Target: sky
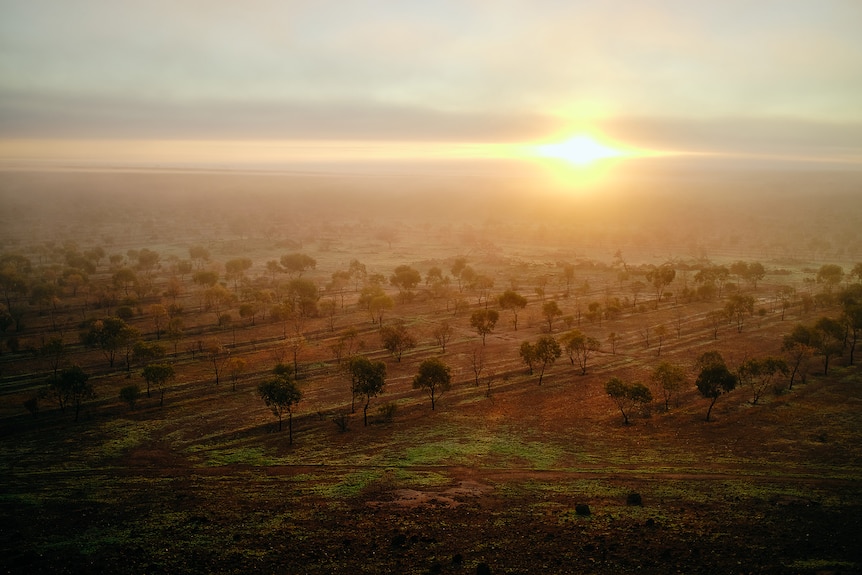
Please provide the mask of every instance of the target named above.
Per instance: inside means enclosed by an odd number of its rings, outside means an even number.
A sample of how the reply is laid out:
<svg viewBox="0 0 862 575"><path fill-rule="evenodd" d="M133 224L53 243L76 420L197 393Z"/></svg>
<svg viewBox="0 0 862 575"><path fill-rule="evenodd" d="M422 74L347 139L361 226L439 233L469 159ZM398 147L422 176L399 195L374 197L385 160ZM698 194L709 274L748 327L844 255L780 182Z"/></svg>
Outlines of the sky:
<svg viewBox="0 0 862 575"><path fill-rule="evenodd" d="M389 154L495 156L527 143L550 142L583 132L627 148L862 163L862 3L857 0L664 1L504 0L253 0L246 2L207 0L120 2L113 0L0 0L0 160L43 156L106 157L126 148L131 157L228 155L232 145L279 154L383 156ZM173 142L159 149L153 142Z"/></svg>

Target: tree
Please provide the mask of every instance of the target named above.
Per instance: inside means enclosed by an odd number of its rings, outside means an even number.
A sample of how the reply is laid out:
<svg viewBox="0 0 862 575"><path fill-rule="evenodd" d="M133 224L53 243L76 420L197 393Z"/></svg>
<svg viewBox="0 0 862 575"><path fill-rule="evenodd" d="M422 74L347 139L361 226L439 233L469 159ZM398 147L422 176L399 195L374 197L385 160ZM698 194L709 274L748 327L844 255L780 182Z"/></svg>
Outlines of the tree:
<svg viewBox="0 0 862 575"><path fill-rule="evenodd" d="M781 311L781 320L784 322L786 311L790 306L797 291L791 286L783 286L778 287L776 291L776 298L778 299Z"/></svg>
<svg viewBox="0 0 862 575"><path fill-rule="evenodd" d="M813 341L815 338L810 328L802 324L797 324L790 334L784 336L783 341L782 350L789 360L789 366L790 376L788 389L792 389L796 376L799 375L802 382L805 382L808 366L809 359L814 353Z"/></svg>
<svg viewBox="0 0 862 575"><path fill-rule="evenodd" d="M729 371L721 355L717 352L707 352L700 357L701 370L696 381L697 388L702 396L712 400L707 411L706 421L709 422L712 408L720 395L732 391L737 386L737 377Z"/></svg>
<svg viewBox="0 0 862 575"><path fill-rule="evenodd" d="M203 246L199 245L189 247L189 257L199 270L202 267L204 262L210 262L210 251Z"/></svg>
<svg viewBox="0 0 862 575"><path fill-rule="evenodd" d="M292 414L294 406L301 400L302 395L288 372L276 375L260 384L258 388L259 395L278 419L278 432L282 430L283 413L287 413L289 422L289 444L293 444L292 425Z"/></svg>
<svg viewBox="0 0 862 575"><path fill-rule="evenodd" d="M418 372L413 381L413 388L424 390L431 400L432 411L435 410L436 400L451 387L451 371L449 367L439 359L435 358L431 358L423 361L418 368Z"/></svg>
<svg viewBox="0 0 862 575"><path fill-rule="evenodd" d="M359 287L366 279L368 275L366 265L355 259L350 262L348 270L350 277L354 284L354 291L358 291Z"/></svg>
<svg viewBox="0 0 862 575"><path fill-rule="evenodd" d="M758 282L764 278L766 274L766 270L762 264L758 262L754 262L749 265L748 270L748 274L746 279L752 284L752 288L756 291Z"/></svg>
<svg viewBox="0 0 862 575"><path fill-rule="evenodd" d="M119 399L128 404L130 409L134 411L136 403L140 396L140 387L137 385L129 385L120 389L119 394Z"/></svg>
<svg viewBox="0 0 862 575"><path fill-rule="evenodd" d="M627 384L617 377L613 377L605 384L605 391L609 395L619 408L624 418L624 425L629 425L629 416L632 410L638 405L651 402L653 398L649 389L641 383Z"/></svg>
<svg viewBox="0 0 862 575"><path fill-rule="evenodd" d="M50 338L43 344L39 350L39 354L47 359L52 370L52 377L56 379L59 371L60 365L67 352L66 346L61 336L55 336Z"/></svg>
<svg viewBox="0 0 862 575"><path fill-rule="evenodd" d="M819 269L816 275L816 283L824 284L826 293L831 294L834 288L840 284L844 277L844 272L841 266L834 264L824 264Z"/></svg>
<svg viewBox="0 0 862 575"><path fill-rule="evenodd" d="M281 265L285 272L292 278L295 273L299 278L307 269L316 269L316 260L310 256L300 253L284 254L280 259Z"/></svg>
<svg viewBox="0 0 862 575"><path fill-rule="evenodd" d="M556 318L562 315L562 312L558 306L557 301L549 301L544 303L542 309L542 313L548 323L549 327L549 332L553 332L553 323Z"/></svg>
<svg viewBox="0 0 862 575"><path fill-rule="evenodd" d="M131 268L122 268L114 273L112 278L113 284L117 289L122 288L125 295L129 296L129 289L138 284L137 274Z"/></svg>
<svg viewBox="0 0 862 575"><path fill-rule="evenodd" d="M635 280L630 284L629 288L633 294L632 307L636 309L639 295L647 287L645 283L639 280Z"/></svg>
<svg viewBox="0 0 862 575"><path fill-rule="evenodd" d="M157 340L160 340L161 329L167 315L167 310L163 304L152 304L149 308L150 317L152 318L155 329Z"/></svg>
<svg viewBox="0 0 862 575"><path fill-rule="evenodd" d="M381 327L380 331L383 347L396 357L397 361L400 362L404 352L415 347L417 342L407 328L405 324L401 319L392 324Z"/></svg>
<svg viewBox="0 0 862 575"><path fill-rule="evenodd" d="M492 333L499 318L499 314L496 310L482 309L473 312L471 316L471 325L482 338L483 345L484 347L486 335Z"/></svg>
<svg viewBox="0 0 862 575"><path fill-rule="evenodd" d="M386 309L392 309L394 306L394 301L385 292L379 284L370 284L362 288L358 301L359 305L369 311L373 323L382 323L383 314Z"/></svg>
<svg viewBox="0 0 862 575"><path fill-rule="evenodd" d="M84 330L80 335L81 340L86 346L100 349L109 362L109 367L113 368L116 354L134 335L137 331L127 325L125 321L117 317L107 317L102 319L88 321L83 324Z"/></svg>
<svg viewBox="0 0 862 575"><path fill-rule="evenodd" d="M539 385L541 385L546 367L551 366L561 355L562 351L559 344L553 336L547 335L539 338L534 347L534 356L537 363L541 361L541 368L539 380Z"/></svg>
<svg viewBox="0 0 862 575"><path fill-rule="evenodd" d="M581 375L585 375L589 358L596 352L600 350L601 346L600 342L595 338L587 336L579 330L575 329L565 334L562 338L565 349L570 359L572 365L578 365L581 370Z"/></svg>
<svg viewBox="0 0 862 575"><path fill-rule="evenodd" d="M139 340L132 345L132 355L137 363L151 363L162 358L166 355L166 351L164 347L158 343Z"/></svg>
<svg viewBox="0 0 862 575"><path fill-rule="evenodd" d="M178 317L173 317L168 323L166 334L168 339L173 343L174 350L174 354L176 354L178 345L182 338L183 337L184 325L182 318Z"/></svg>
<svg viewBox="0 0 862 575"><path fill-rule="evenodd" d="M454 332L448 321L444 320L433 329L433 336L436 342L441 348L443 354L446 350L446 346L450 340Z"/></svg>
<svg viewBox="0 0 862 575"><path fill-rule="evenodd" d="M373 361L364 356L355 356L350 358L348 365L348 369L351 375L351 388L353 396L365 396L365 402L363 410L364 426L367 426L367 412L371 399L381 393L385 385L386 371L386 365L381 361Z"/></svg>
<svg viewBox="0 0 862 575"><path fill-rule="evenodd" d="M744 324L745 317L749 315L753 314L755 301L753 297L740 294L733 294L725 306L725 312L728 317L735 320L738 334L742 331Z"/></svg>
<svg viewBox="0 0 862 575"><path fill-rule="evenodd" d="M527 301L525 297L512 290L507 290L498 297L498 304L501 309L512 311L513 317L514 330L517 331L518 325L518 313L526 307Z"/></svg>
<svg viewBox="0 0 862 575"><path fill-rule="evenodd" d="M621 336L615 332L610 332L607 337L607 341L611 346L611 353L616 356L616 348L621 339Z"/></svg>
<svg viewBox="0 0 862 575"><path fill-rule="evenodd" d="M150 389L151 383L159 391L160 399L159 407L162 407L163 405L166 384L175 378L175 371L173 366L169 364L149 364L143 369L142 374L147 384L147 396L150 397Z"/></svg>
<svg viewBox="0 0 862 575"><path fill-rule="evenodd" d="M315 282L309 279L300 277L291 280L288 285L288 292L287 296L292 306L292 310L299 313L302 317L314 317L318 315L317 303L320 298L319 290Z"/></svg>
<svg viewBox="0 0 862 575"><path fill-rule="evenodd" d="M258 311L258 307L256 303L252 302L241 303L238 310L239 314L242 319L251 319L251 325L254 326L255 324L255 317Z"/></svg>
<svg viewBox="0 0 862 575"><path fill-rule="evenodd" d="M15 254L5 254L0 257L0 292L2 292L6 305L7 311L11 314L13 313L12 300L12 294L20 295L26 293L28 284L27 277L33 268L29 259L23 256Z"/></svg>
<svg viewBox="0 0 862 575"><path fill-rule="evenodd" d="M233 357L228 359L226 367L232 383L232 390L236 392L236 383L241 374L246 370L247 362L243 358Z"/></svg>
<svg viewBox="0 0 862 575"><path fill-rule="evenodd" d="M562 279L565 286L565 290L564 294L567 299L570 295L571 286L574 280L575 265L568 263L564 263L562 267L563 267Z"/></svg>
<svg viewBox="0 0 862 575"><path fill-rule="evenodd" d="M225 276L228 281L233 281L234 291L238 292L238 284L244 280L246 271L252 267L252 260L248 258L235 258L225 262Z"/></svg>
<svg viewBox="0 0 862 575"><path fill-rule="evenodd" d="M469 359L470 361L471 368L474 374L475 384L478 388L480 376L485 366L485 360L484 347L477 346L472 348Z"/></svg>
<svg viewBox="0 0 862 575"><path fill-rule="evenodd" d="M468 267L466 258L462 257L457 257L454 261L452 266L450 270L452 274L452 276L456 278L458 285L459 293L463 290L462 278L462 274L464 270Z"/></svg>
<svg viewBox="0 0 862 575"><path fill-rule="evenodd" d="M402 300L406 301L412 298L412 291L421 281L421 273L408 265L400 265L395 268L393 275L389 279L391 285L398 287Z"/></svg>
<svg viewBox="0 0 862 575"><path fill-rule="evenodd" d="M645 275L646 279L653 285L656 294L655 309L657 309L666 288L675 279L676 271L671 264L665 264L649 271Z"/></svg>
<svg viewBox="0 0 862 575"><path fill-rule="evenodd" d="M813 325L814 345L817 354L823 356L824 360L824 375L828 375L829 362L832 356L838 356L843 353L844 345L844 327L839 320L823 316Z"/></svg>
<svg viewBox="0 0 862 575"><path fill-rule="evenodd" d="M680 366L663 361L655 369L651 375L651 381L663 399L665 407L665 411L669 411L669 402L672 397L678 394L686 378L684 369Z"/></svg>
<svg viewBox="0 0 862 575"><path fill-rule="evenodd" d="M51 382L50 387L58 401L61 411L64 411L66 406L70 404L74 406L75 410L75 417L74 422L78 421L81 404L87 399L91 399L95 397L95 393L92 385L89 381L89 375L83 371L79 365L74 365L62 370L58 376L53 378Z"/></svg>
<svg viewBox="0 0 862 575"><path fill-rule="evenodd" d="M523 341L519 349L519 354L523 362L528 366L530 375L533 375L534 368L534 364L536 360L536 353L535 346L528 341Z"/></svg>
<svg viewBox="0 0 862 575"><path fill-rule="evenodd" d="M751 405L756 405L762 395L771 385L777 375L788 375L789 371L787 364L783 359L771 357L761 359L755 358L749 359L742 363L737 370L737 375L738 381L751 389L752 395Z"/></svg>
<svg viewBox="0 0 862 575"><path fill-rule="evenodd" d="M726 323L727 315L724 309L720 309L716 310L712 310L705 315L705 323L711 328L713 335L713 339L717 340L719 327Z"/></svg>
<svg viewBox="0 0 862 575"><path fill-rule="evenodd" d="M839 296L842 306L843 312L842 319L847 329L847 334L850 346L849 359L849 364L854 366L854 359L855 351L859 336L862 331L862 283L857 283L842 291Z"/></svg>
<svg viewBox="0 0 862 575"><path fill-rule="evenodd" d="M228 354L227 351L217 338L210 338L204 343L202 351L206 354L207 358L212 364L214 371L216 385L220 384L220 373Z"/></svg>

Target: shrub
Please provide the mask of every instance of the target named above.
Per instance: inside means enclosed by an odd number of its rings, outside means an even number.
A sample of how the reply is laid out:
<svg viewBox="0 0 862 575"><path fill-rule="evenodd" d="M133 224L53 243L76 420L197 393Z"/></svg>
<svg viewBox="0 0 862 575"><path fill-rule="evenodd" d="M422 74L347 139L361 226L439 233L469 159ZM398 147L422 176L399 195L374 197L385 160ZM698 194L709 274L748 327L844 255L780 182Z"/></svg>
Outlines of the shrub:
<svg viewBox="0 0 862 575"><path fill-rule="evenodd" d="M397 410L397 404L390 402L385 404L378 407L377 412L378 416L382 421L387 423L392 421Z"/></svg>
<svg viewBox="0 0 862 575"><path fill-rule="evenodd" d="M119 393L119 398L123 401L128 404L130 409L134 411L136 402L140 396L141 391L139 385L130 385L122 388Z"/></svg>

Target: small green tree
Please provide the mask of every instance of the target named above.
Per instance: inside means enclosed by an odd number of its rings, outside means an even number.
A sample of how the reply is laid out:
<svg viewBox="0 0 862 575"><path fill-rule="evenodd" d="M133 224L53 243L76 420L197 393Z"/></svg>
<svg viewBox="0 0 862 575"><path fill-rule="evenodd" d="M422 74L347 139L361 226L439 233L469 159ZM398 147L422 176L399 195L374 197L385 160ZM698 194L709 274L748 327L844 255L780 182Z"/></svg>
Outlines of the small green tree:
<svg viewBox="0 0 862 575"><path fill-rule="evenodd" d="M278 431L282 430L283 413L288 413L289 429L289 442L292 446L293 439L292 434L292 409L301 399L302 395L291 376L289 370L274 376L260 384L258 388L258 393L267 406L278 419Z"/></svg>
<svg viewBox="0 0 862 575"><path fill-rule="evenodd" d="M559 344L553 336L548 335L546 336L541 336L537 341L534 347L536 363L541 362L541 368L539 380L539 385L541 385L546 368L554 364L557 358L561 356L562 351Z"/></svg>
<svg viewBox="0 0 862 575"><path fill-rule="evenodd" d="M646 279L654 286L656 296L655 301L655 309L658 309L659 304L664 294L666 287L675 280L676 271L671 264L665 264L649 271L645 275Z"/></svg>
<svg viewBox="0 0 862 575"><path fill-rule="evenodd" d="M483 346L485 343L486 335L492 333L499 318L499 314L497 311L488 309L482 309L473 312L471 316L471 325L482 338Z"/></svg>
<svg viewBox="0 0 862 575"><path fill-rule="evenodd" d="M672 397L678 394L686 378L684 369L681 366L662 361L655 369L651 375L651 380L654 386L658 391L664 401L665 411L669 411L669 402Z"/></svg>
<svg viewBox="0 0 862 575"><path fill-rule="evenodd" d="M280 259L281 266L286 273L291 277L296 273L300 278L302 273L309 269L316 269L316 260L310 256L300 253L284 254Z"/></svg>
<svg viewBox="0 0 862 575"><path fill-rule="evenodd" d="M839 356L843 353L844 345L845 326L838 320L824 316L817 320L813 326L814 346L817 354L823 356L824 364L824 375L828 375L828 371L830 360L832 356Z"/></svg>
<svg viewBox="0 0 862 575"><path fill-rule="evenodd" d="M649 389L641 383L627 384L617 377L613 377L605 384L605 391L617 405L623 416L625 425L630 424L629 417L632 410L637 406L651 402L653 398Z"/></svg>
<svg viewBox="0 0 862 575"><path fill-rule="evenodd" d="M513 315L513 324L516 332L518 328L518 313L526 307L527 303L527 299L523 296L512 290L507 290L498 297L498 304L501 309L511 311Z"/></svg>
<svg viewBox="0 0 862 575"><path fill-rule="evenodd" d="M385 386L386 370L386 366L384 362L380 361L372 361L368 358L364 356L353 356L348 362L348 369L351 375L351 388L354 398L358 396L364 396L366 401L363 410L364 426L367 426L367 412L372 398L380 394Z"/></svg>
<svg viewBox="0 0 862 575"><path fill-rule="evenodd" d="M238 357L232 357L227 360L227 370L232 382L232 390L236 392L236 387L237 381L247 367L247 363L245 359Z"/></svg>
<svg viewBox="0 0 862 575"><path fill-rule="evenodd" d="M130 409L134 410L141 393L140 386L132 384L121 388L119 394L119 399L128 404Z"/></svg>
<svg viewBox="0 0 862 575"><path fill-rule="evenodd" d="M755 358L747 360L741 364L737 370L737 377L739 382L751 389L752 397L751 404L756 405L762 395L774 382L776 377L780 375L788 376L789 370L787 363L783 359L772 357L768 357L763 359Z"/></svg>
<svg viewBox="0 0 862 575"><path fill-rule="evenodd" d="M706 421L709 422L712 408L720 395L732 391L737 386L737 377L729 370L719 352L706 352L700 359L701 370L696 381L697 388L702 396L712 400L707 411Z"/></svg>
<svg viewBox="0 0 862 575"><path fill-rule="evenodd" d="M435 327L432 334L436 342L441 348L443 354L446 350L446 346L454 333L453 329L447 321L443 320L439 325Z"/></svg>
<svg viewBox="0 0 862 575"><path fill-rule="evenodd" d="M432 411L435 410L436 400L451 387L451 371L449 367L439 359L435 358L431 358L423 361L419 367L418 372L413 381L413 388L424 390L431 400Z"/></svg>
<svg viewBox="0 0 862 575"><path fill-rule="evenodd" d="M391 353L400 362L404 352L415 347L416 347L416 340L408 330L404 322L399 320L392 324L381 327L380 331L383 347Z"/></svg>
<svg viewBox="0 0 862 575"><path fill-rule="evenodd" d="M401 265L396 267L393 274L390 278L390 284L399 288L400 295L403 301L409 301L412 297L412 291L421 281L421 273L408 265Z"/></svg>
<svg viewBox="0 0 862 575"><path fill-rule="evenodd" d="M116 355L134 336L137 331L130 327L120 317L107 317L102 319L85 322L80 337L83 344L89 347L101 349L109 363L109 367L113 368Z"/></svg>
<svg viewBox="0 0 862 575"><path fill-rule="evenodd" d="M142 374L147 384L147 396L150 397L150 391L151 383L159 391L160 401L159 407L162 407L167 383L175 378L175 371L173 366L169 364L149 364L143 369Z"/></svg>
<svg viewBox="0 0 862 575"><path fill-rule="evenodd" d="M534 364L536 360L536 353L535 346L528 341L524 341L521 345L519 351L520 356L523 362L528 366L530 375L533 375L534 368Z"/></svg>
<svg viewBox="0 0 862 575"><path fill-rule="evenodd" d="M577 328L565 334L562 338L565 349L570 359L572 365L578 365L581 370L581 375L585 375L587 370L588 361L592 355L600 350L602 344L596 339L586 335Z"/></svg>
<svg viewBox="0 0 862 575"><path fill-rule="evenodd" d="M553 332L553 324L556 318L562 315L564 313L560 309L556 301L549 301L542 305L542 313L548 323L549 327L549 332Z"/></svg>
<svg viewBox="0 0 862 575"><path fill-rule="evenodd" d="M79 365L74 365L62 370L57 377L53 378L50 387L60 406L62 412L67 405L73 405L75 409L75 423L79 418L79 414L81 405L85 400L95 398L95 393L92 385L89 381L89 374L85 373Z"/></svg>

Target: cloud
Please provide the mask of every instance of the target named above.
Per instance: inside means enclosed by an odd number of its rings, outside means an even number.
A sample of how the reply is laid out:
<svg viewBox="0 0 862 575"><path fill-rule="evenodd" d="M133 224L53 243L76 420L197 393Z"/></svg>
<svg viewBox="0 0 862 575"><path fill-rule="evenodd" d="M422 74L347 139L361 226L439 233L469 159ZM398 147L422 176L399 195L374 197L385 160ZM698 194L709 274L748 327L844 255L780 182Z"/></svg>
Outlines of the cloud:
<svg viewBox="0 0 862 575"><path fill-rule="evenodd" d="M0 95L0 138L160 138L277 139L487 141L519 141L541 138L556 126L557 120L551 117L531 114L461 113L422 108L372 103L344 102L190 102L150 101L122 98L47 97L35 94Z"/></svg>

